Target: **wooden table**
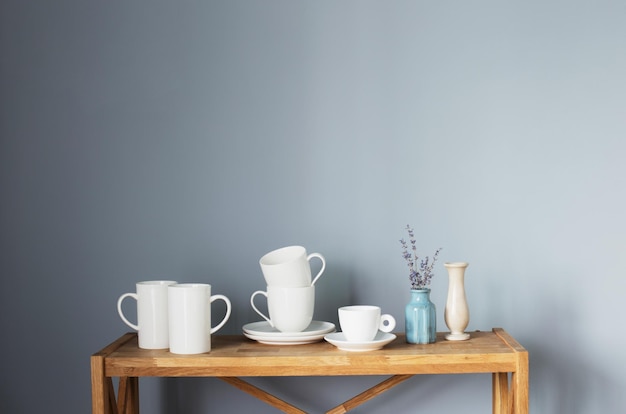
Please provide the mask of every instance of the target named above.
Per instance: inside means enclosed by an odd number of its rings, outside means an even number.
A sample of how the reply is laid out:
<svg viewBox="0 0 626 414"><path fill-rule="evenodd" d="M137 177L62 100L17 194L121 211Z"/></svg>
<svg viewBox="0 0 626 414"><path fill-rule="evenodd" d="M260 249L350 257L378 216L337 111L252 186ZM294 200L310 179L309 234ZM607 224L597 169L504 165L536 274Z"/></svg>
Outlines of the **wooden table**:
<svg viewBox="0 0 626 414"><path fill-rule="evenodd" d="M272 376L332 376L355 375L390 375L389 378L326 413L344 413L373 398L416 374L449 374L492 373L493 413L528 414L528 352L502 328L495 328L490 332L472 332L470 340L457 342L446 341L443 333L437 334L437 343L425 345L406 344L403 334L379 351L351 352L339 350L325 341L303 345L263 345L239 335L212 337L212 349L210 353L195 355L175 355L166 350L146 350L138 348L136 332L124 335L91 357L92 406L94 414L139 414L138 377L216 377L287 413L305 413L296 407L237 377ZM119 377L118 394L116 399L112 377Z"/></svg>

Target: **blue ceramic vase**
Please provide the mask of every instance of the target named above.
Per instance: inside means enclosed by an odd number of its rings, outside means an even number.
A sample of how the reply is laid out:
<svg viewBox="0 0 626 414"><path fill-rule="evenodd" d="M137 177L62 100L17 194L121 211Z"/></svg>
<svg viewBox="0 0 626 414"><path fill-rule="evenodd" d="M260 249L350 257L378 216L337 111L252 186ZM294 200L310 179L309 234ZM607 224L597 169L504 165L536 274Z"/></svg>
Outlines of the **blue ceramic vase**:
<svg viewBox="0 0 626 414"><path fill-rule="evenodd" d="M430 289L425 288L423 289L411 289L411 301L406 305L405 312L405 324L406 342L414 344L423 344L434 343L436 340L436 309L434 304L430 299Z"/></svg>

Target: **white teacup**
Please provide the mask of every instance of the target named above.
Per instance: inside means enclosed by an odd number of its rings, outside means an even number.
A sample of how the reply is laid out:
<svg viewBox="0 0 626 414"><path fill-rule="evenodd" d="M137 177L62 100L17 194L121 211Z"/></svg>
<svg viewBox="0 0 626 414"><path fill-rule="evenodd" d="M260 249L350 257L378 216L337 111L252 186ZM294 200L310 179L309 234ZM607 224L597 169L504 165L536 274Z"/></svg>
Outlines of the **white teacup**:
<svg viewBox="0 0 626 414"><path fill-rule="evenodd" d="M166 349L169 345L168 318L168 301L167 286L177 283L174 281L156 280L154 281L144 281L136 283L136 293L126 293L120 296L117 302L117 308L119 315L124 322L131 328L138 331L138 347L146 349ZM137 324L131 323L125 316L122 309L122 301L128 297L133 297L137 302Z"/></svg>
<svg viewBox="0 0 626 414"><path fill-rule="evenodd" d="M312 286L324 272L326 264L325 259L320 253L312 253L307 255L305 247L300 246L290 246L275 250L264 255L259 262L265 279L268 286L291 287L301 287ZM312 281L311 274L310 260L314 257L320 259L322 263L321 269Z"/></svg>
<svg viewBox="0 0 626 414"><path fill-rule="evenodd" d="M394 316L387 314L381 315L381 308L377 306L362 305L340 307L338 310L339 321L343 333L347 341L356 342L368 342L374 340L379 330L383 332L390 332L395 328L396 322Z"/></svg>
<svg viewBox="0 0 626 414"><path fill-rule="evenodd" d="M210 352L211 348L211 335L220 329L227 321L231 313L231 303L225 295L211 295L211 285L196 283L184 283L182 284L175 284L168 287L169 313L169 332L170 352L177 354L196 354ZM218 299L226 302L226 314L220 323L211 329L211 303Z"/></svg>
<svg viewBox="0 0 626 414"><path fill-rule="evenodd" d="M315 286L299 287L289 287L267 286L267 291L256 291L251 295L250 302L254 310L262 317L269 322L271 326L282 332L300 332L306 329L310 324L313 318L315 297ZM254 301L255 296L260 294L267 298L267 305L269 317L265 315L255 306Z"/></svg>

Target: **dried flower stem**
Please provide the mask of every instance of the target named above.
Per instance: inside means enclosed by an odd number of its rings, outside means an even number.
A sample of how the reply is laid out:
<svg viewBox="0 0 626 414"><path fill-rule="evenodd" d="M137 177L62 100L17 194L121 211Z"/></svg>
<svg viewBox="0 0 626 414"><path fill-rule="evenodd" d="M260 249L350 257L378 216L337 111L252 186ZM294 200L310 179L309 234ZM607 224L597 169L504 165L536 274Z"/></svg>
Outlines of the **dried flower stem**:
<svg viewBox="0 0 626 414"><path fill-rule="evenodd" d="M431 262L428 256L420 260L420 259L417 253L416 242L413 229L408 224L406 228L409 238L409 244L403 239L399 240L402 246L402 256L407 261L407 265L409 269L409 277L411 285L411 289L422 289L430 285L433 274L433 268L435 263L442 248L437 249L433 256Z"/></svg>

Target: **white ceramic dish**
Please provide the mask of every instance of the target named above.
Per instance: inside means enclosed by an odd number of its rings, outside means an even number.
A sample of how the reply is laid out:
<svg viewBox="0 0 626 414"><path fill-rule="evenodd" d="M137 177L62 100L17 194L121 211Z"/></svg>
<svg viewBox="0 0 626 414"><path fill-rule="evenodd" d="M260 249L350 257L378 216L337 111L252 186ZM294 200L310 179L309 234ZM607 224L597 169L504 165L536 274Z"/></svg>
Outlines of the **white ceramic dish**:
<svg viewBox="0 0 626 414"><path fill-rule="evenodd" d="M347 341L343 333L341 332L336 332L325 335L324 339L341 350L359 352L376 350L380 349L389 343L396 339L396 335L390 333L378 332L374 340L363 342L355 342Z"/></svg>
<svg viewBox="0 0 626 414"><path fill-rule="evenodd" d="M271 326L268 321L260 321L247 324L243 326L243 332L246 333L257 336L268 337L293 337L308 336L320 334L326 334L335 330L335 326L333 323L320 321L312 321L306 329L300 332L284 333Z"/></svg>
<svg viewBox="0 0 626 414"><path fill-rule="evenodd" d="M325 334L314 335L310 336L290 337L265 337L248 334L244 332L244 335L248 338L256 341L263 344L272 345L295 345L308 344L318 342L322 340Z"/></svg>
<svg viewBox="0 0 626 414"><path fill-rule="evenodd" d="M335 325L329 322L313 321L303 332L287 333L280 332L264 321L243 325L243 334L248 338L264 344L273 345L296 345L312 343L321 341L327 333L335 332Z"/></svg>

